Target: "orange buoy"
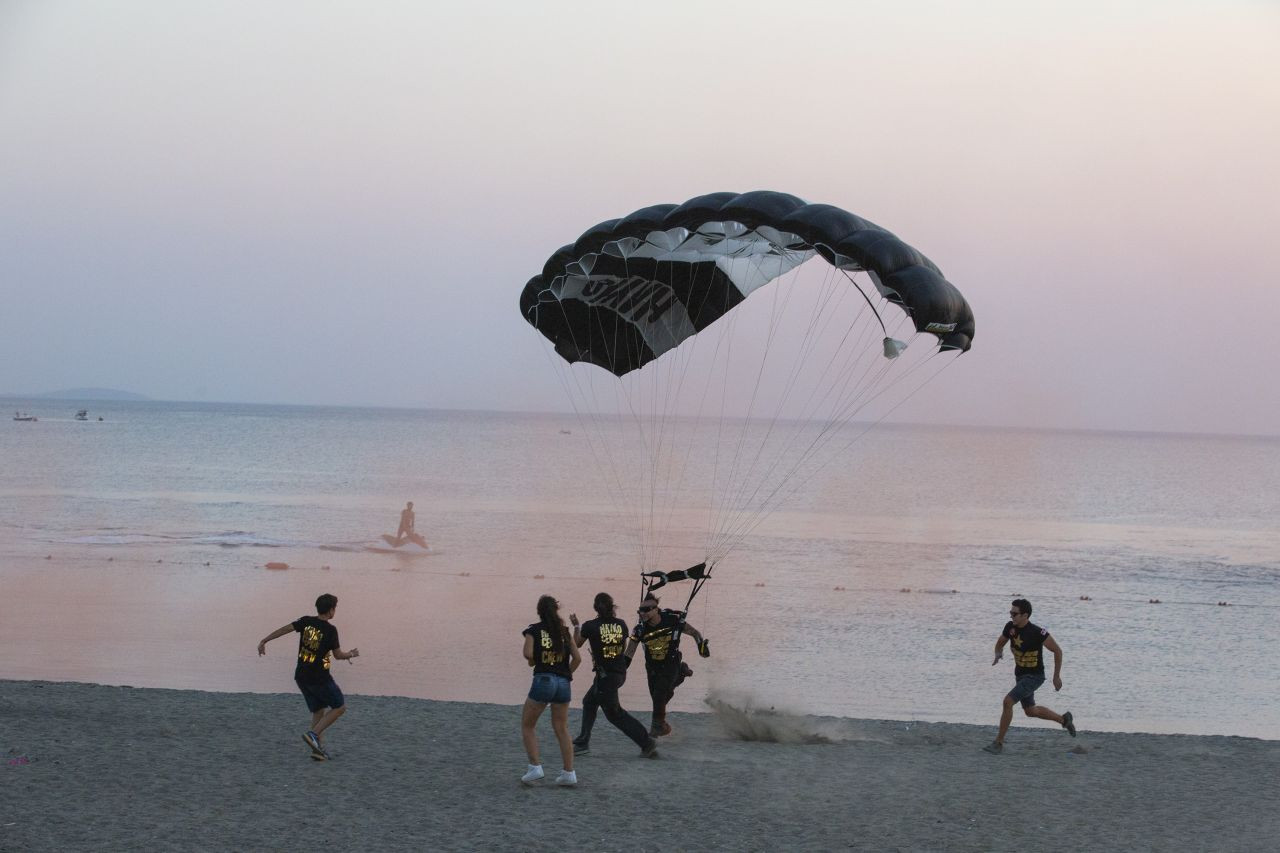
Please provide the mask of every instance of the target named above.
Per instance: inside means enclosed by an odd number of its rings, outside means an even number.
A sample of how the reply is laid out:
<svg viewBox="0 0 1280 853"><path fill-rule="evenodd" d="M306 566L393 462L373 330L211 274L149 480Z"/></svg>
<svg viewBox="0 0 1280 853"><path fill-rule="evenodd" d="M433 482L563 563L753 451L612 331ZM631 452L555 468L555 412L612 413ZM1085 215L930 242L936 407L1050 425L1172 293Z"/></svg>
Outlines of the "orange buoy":
<svg viewBox="0 0 1280 853"><path fill-rule="evenodd" d="M264 568L275 570L289 569L289 565L284 562L267 562Z"/></svg>

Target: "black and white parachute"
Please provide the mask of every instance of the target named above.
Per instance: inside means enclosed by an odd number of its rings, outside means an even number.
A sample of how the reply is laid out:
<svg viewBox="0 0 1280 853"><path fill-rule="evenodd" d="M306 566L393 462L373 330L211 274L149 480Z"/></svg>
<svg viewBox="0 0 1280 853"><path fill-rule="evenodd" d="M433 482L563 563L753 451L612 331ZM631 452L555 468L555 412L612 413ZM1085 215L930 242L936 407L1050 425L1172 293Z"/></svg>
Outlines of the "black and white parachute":
<svg viewBox="0 0 1280 853"><path fill-rule="evenodd" d="M617 530L632 535L642 573L705 562L705 575L773 511L831 463L856 466L851 443L932 379L953 356L971 348L975 320L967 302L933 262L889 231L844 210L775 191L702 195L680 204L659 204L596 225L553 254L520 294L521 315L543 335L618 515Z"/></svg>
<svg viewBox="0 0 1280 853"><path fill-rule="evenodd" d="M928 258L886 230L835 206L807 203L784 192L759 191L740 194L723 192L700 196L680 204L655 205L597 225L551 256L540 275L530 279L520 298L521 311L567 362L588 361L620 376L641 367L716 322L752 293L818 255L840 270L866 272L882 298L904 307L918 331L937 335L941 349L968 350L974 333L974 318L965 299Z"/></svg>

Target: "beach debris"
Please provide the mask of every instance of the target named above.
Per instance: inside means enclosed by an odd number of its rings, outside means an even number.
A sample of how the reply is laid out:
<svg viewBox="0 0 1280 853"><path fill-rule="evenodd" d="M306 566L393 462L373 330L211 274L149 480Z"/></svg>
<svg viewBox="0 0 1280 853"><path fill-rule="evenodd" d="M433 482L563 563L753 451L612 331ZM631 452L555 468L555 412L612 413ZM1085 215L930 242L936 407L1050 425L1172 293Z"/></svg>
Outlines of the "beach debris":
<svg viewBox="0 0 1280 853"><path fill-rule="evenodd" d="M112 562L114 561L114 557L108 557L107 560L107 562Z"/></svg>
<svg viewBox="0 0 1280 853"><path fill-rule="evenodd" d="M846 591L846 588L843 586L836 585L838 586L833 587L833 591Z"/></svg>
<svg viewBox="0 0 1280 853"><path fill-rule="evenodd" d="M1218 603L1217 601L1217 606L1223 606L1221 607L1231 606L1229 602L1225 601L1219 601Z"/></svg>
<svg viewBox="0 0 1280 853"><path fill-rule="evenodd" d="M32 760L27 756L22 755L8 759L6 763L10 766L22 766L31 764Z"/></svg>
<svg viewBox="0 0 1280 853"><path fill-rule="evenodd" d="M1092 599L1090 596L1086 595L1081 595L1080 597L1079 595L1079 600L1084 601L1091 601Z"/></svg>
<svg viewBox="0 0 1280 853"><path fill-rule="evenodd" d="M463 577L470 577L471 573L466 571L458 572L458 576Z"/></svg>
<svg viewBox="0 0 1280 853"><path fill-rule="evenodd" d="M288 563L276 561L266 562L264 567L271 570L284 570L290 568Z"/></svg>
<svg viewBox="0 0 1280 853"><path fill-rule="evenodd" d="M1068 750L1068 754L1086 754L1090 751L1087 747L1083 746L1076 746Z"/></svg>
<svg viewBox="0 0 1280 853"><path fill-rule="evenodd" d="M545 579L546 576L543 574L536 574L532 577L535 579Z"/></svg>
<svg viewBox="0 0 1280 853"><path fill-rule="evenodd" d="M1147 603L1154 604L1161 604L1162 602L1160 599L1156 598L1150 598Z"/></svg>
<svg viewBox="0 0 1280 853"><path fill-rule="evenodd" d="M904 587L899 590L899 592L904 593L909 593L912 591L910 587Z"/></svg>
<svg viewBox="0 0 1280 853"><path fill-rule="evenodd" d="M755 582L754 587L758 588L762 588L766 586L767 585L763 582Z"/></svg>
<svg viewBox="0 0 1280 853"><path fill-rule="evenodd" d="M47 560L51 560L52 559L52 555L46 555L45 559Z"/></svg>
<svg viewBox="0 0 1280 853"><path fill-rule="evenodd" d="M156 563L158 564L162 564L163 563L163 559L157 559Z"/></svg>
<svg viewBox="0 0 1280 853"><path fill-rule="evenodd" d="M328 565L323 565L319 568L324 571L328 571L332 568Z"/></svg>

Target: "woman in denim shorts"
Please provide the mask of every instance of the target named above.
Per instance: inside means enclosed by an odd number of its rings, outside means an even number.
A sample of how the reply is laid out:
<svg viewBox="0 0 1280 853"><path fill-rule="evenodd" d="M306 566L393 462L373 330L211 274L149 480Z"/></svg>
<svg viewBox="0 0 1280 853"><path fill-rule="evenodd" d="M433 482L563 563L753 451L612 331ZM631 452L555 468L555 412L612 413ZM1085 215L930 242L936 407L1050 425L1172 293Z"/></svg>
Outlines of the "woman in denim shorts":
<svg viewBox="0 0 1280 853"><path fill-rule="evenodd" d="M539 757L539 745L534 726L547 705L551 705L552 726L558 741L564 768L555 781L557 785L574 786L577 781L573 766L573 748L568 729L567 716L571 695L570 684L572 673L581 663L580 654L558 612L559 604L552 596L544 595L536 602L539 621L528 626L523 632L523 655L529 666L533 667L533 681L522 711L522 738L530 765L521 780L524 784L533 784L545 776Z"/></svg>

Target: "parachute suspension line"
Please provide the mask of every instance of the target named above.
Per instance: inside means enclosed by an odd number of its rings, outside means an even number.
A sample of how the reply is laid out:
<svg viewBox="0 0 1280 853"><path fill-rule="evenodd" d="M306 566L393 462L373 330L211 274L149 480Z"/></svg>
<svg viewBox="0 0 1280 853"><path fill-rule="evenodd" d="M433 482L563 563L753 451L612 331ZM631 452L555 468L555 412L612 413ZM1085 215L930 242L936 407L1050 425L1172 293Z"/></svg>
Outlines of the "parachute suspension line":
<svg viewBox="0 0 1280 853"><path fill-rule="evenodd" d="M879 322L885 337L889 337L888 333L882 318L869 297L846 270L839 269L864 298Z"/></svg>
<svg viewBox="0 0 1280 853"><path fill-rule="evenodd" d="M736 505L742 510L734 522L720 530L720 537L712 554L721 554L745 519L757 496L770 480L785 457L787 447L793 443L789 441L805 429L804 422L809 419L809 408L815 392L813 388L794 419L795 423L789 430L784 430L778 441L783 445L769 455L770 463L762 469L761 460L769 449L771 441L803 370L816 349L815 332L820 316L827 314L826 321L822 323L824 329L830 321L830 303L835 289L832 285L836 278L828 275L824 279L806 329L806 334L791 370L783 386L785 390L774 412L763 437L758 442L755 456L748 470L753 472L754 484L743 484L751 487L750 494L740 493ZM786 282L788 287L800 287L799 281ZM830 362L823 374L830 370Z"/></svg>
<svg viewBox="0 0 1280 853"><path fill-rule="evenodd" d="M673 481L669 474L667 482L669 490L667 529L671 528L676 509L678 495L684 494L684 484L691 467L695 447L703 425L703 414L708 397L713 370L709 370L701 393L697 399L698 403L696 413L690 422L686 415L687 428L680 430L672 429L672 442L671 465L679 464L679 477ZM681 379L678 394L683 395L685 378L689 375L688 364L694 360L696 344L700 336L694 336L691 342L694 346L689 347L684 367L680 372ZM714 369L722 340L721 336L711 336L716 341L714 350L711 355L710 363ZM676 441L679 432L687 433L683 450L679 450ZM707 288L707 294L693 316L700 316L711 289ZM673 420L682 418L672 405ZM696 272L690 286L696 286Z"/></svg>
<svg viewBox="0 0 1280 853"><path fill-rule="evenodd" d="M710 503L707 524L706 544L704 546L704 554L710 552L711 544L717 528L716 520L724 510L725 499L721 497L718 501L716 496L726 494L719 488L721 459L721 450L724 445L724 440L730 367L733 363L733 344L735 339L739 312L726 313L729 321L722 333L721 341L726 342L724 365L720 393L719 415L717 421L716 440L714 444L714 459L712 477L709 491ZM709 368L709 379L714 376L716 366L720 363L718 359ZM716 355L720 355L718 345Z"/></svg>
<svg viewBox="0 0 1280 853"><path fill-rule="evenodd" d="M774 509L793 494L817 472L811 472L792 483L802 466L816 457L819 451L828 444L836 426L843 426L871 400L903 381L920 366L915 364L898 378L871 393L879 385L896 361L880 362L881 368L873 381L863 384L866 368L854 386L859 392L844 401L845 391L838 395L839 404L834 414L812 439L809 447L805 449L761 502L755 503L756 494L751 495L757 510L726 536L727 550L721 554L721 558L734 548L733 544L753 529ZM857 434L849 445L877 423L881 421L917 391L918 387ZM768 474L760 480L759 487L765 486L781 458L776 456ZM875 351L860 346L854 350L859 360ZM888 336L879 313L871 306L884 333ZM895 333L908 318L903 314L895 328ZM871 356L867 368L879 361L877 354ZM870 330L870 324L864 324L864 333Z"/></svg>
<svg viewBox="0 0 1280 853"><path fill-rule="evenodd" d="M806 334L792 370L784 386L785 392L775 411L765 436L757 446L756 458L748 469L753 473L754 483L743 483L734 506L741 509L733 524L723 524L717 544L708 551L712 556L725 554L724 550L738 535L739 529L756 526L755 519L768 513L771 509L768 502L758 506L756 499L764 489L773 495L808 459L804 453L773 489L767 488L780 466L785 470L787 455L785 446L778 452L770 454L770 463L762 471L759 464L766 451L803 369L809 365L821 336L814 334L815 330L827 331L839 315L830 308L838 293L837 307L849 297L847 287L835 287L839 279L830 268L822 279L807 327ZM835 389L823 380L841 360L867 360L872 364L878 360L875 354L860 344L869 339L871 326L855 316L822 370L819 383L814 385L794 418L797 422L782 439L801 438L803 433L812 430L806 423L812 421ZM862 331L854 348L849 348L852 333L860 327ZM846 387L858 373L846 368L842 371L846 377ZM787 282L788 287L799 289L801 282ZM817 390L824 387L828 390L819 396ZM836 399L840 400L846 395L843 391ZM748 512L755 505L755 512ZM780 280L776 286L784 286ZM787 439L786 445L794 444Z"/></svg>
<svg viewBox="0 0 1280 853"><path fill-rule="evenodd" d="M908 401L926 385L930 383L955 361L954 356L944 360L939 368L926 377L904 397L887 410L877 419L867 424L847 442L837 450L833 457L842 454L872 428L880 423L902 405ZM766 517L768 513L761 513L748 527L744 528L719 559L723 559L736 548L738 543ZM813 473L789 485L790 491L778 503L782 503L804 485L811 477ZM909 372L902 379L922 368L924 364L937 358L943 353L935 352L925 361L913 366Z"/></svg>
<svg viewBox="0 0 1280 853"><path fill-rule="evenodd" d="M629 514L625 501L625 489L615 456L608 452L607 434L600 417L598 401L589 365L587 371L575 370L575 365L559 362L547 351L548 358L552 361L554 370L576 415L582 431L587 437L589 448L599 471L609 471L613 478L613 483L605 478L606 491L614 505L614 510L620 520L626 520ZM642 546L639 535L640 525L625 524L628 535L632 536L638 549ZM591 391L589 395L583 388L582 379L584 372ZM583 412L589 397L594 405L588 407L587 417ZM603 447L597 447L596 436L604 437ZM578 390L575 397L574 386Z"/></svg>
<svg viewBox="0 0 1280 853"><path fill-rule="evenodd" d="M707 550L712 556L722 548L727 531L736 527L747 506L747 492L758 493L760 487L758 481L753 490L751 480L758 477L760 461L767 448L812 345L812 331L826 301L820 298L810 317L802 344L783 387L783 394L776 404L763 435L755 444L753 459L744 466L735 466L735 473L741 468L743 478L735 485L731 495L726 501L726 511L734 517L721 517L716 526L714 545ZM779 257L779 274L774 285L775 298L768 339L770 346L799 286L798 279L802 264L789 265L791 280L784 283L782 265L788 261L785 250ZM751 419L757 398L753 395L751 408L743 425L743 439L752 427ZM768 360L768 345L761 359L760 371L757 377L757 391ZM787 293L782 305L778 305L777 293L781 289ZM734 462L739 462L742 455L740 446Z"/></svg>
<svg viewBox="0 0 1280 853"><path fill-rule="evenodd" d="M764 436L757 445L755 457L747 470L753 473L755 481L749 497L744 490L752 485L745 482L736 505L746 512L769 481L784 458L784 453L773 453L768 467L762 470L759 466L801 375L816 350L820 335L815 333L820 324L823 333L829 328L835 315L831 303L836 293L840 293L837 305L843 302L847 294L848 287L836 287L837 278L830 270L822 279L799 349L790 372L783 385L784 392L775 409ZM805 429L804 423L811 419L811 406L817 388L823 384L819 381L818 385L811 389L808 397L792 420L797 422L790 433L796 437ZM848 330L830 359L819 378L824 378L838 358L848 335ZM723 539L729 540L745 516L737 519L737 523L721 531ZM785 283L788 288L800 288L797 266L790 282ZM780 278L777 287L784 286ZM721 547L728 542L720 542Z"/></svg>
<svg viewBox="0 0 1280 853"><path fill-rule="evenodd" d="M742 418L725 493L727 497L722 508L725 512L717 514L714 526L718 539L722 538L723 530L734 522L725 514L740 511L742 496L748 487L746 479L750 469L742 470L742 480L738 481L746 438L752 427L752 418L755 413L763 378L780 326L780 321L794 294L794 288L779 288L772 289L772 305L764 348L760 358L745 416ZM781 252L778 256L778 273L770 278L776 278L784 273L783 263L787 260Z"/></svg>
<svg viewBox="0 0 1280 853"><path fill-rule="evenodd" d="M601 464L601 469L610 473L612 480L606 479L607 492L614 508L617 521L632 541L637 554L643 554L643 521L629 496L626 469L620 462L620 455L612 448L615 443L610 437L618 428L618 422L610 423L601 402L594 368L588 365L579 367L574 373L584 403L591 413L591 425L586 431L593 446L593 455L603 458L608 466ZM615 399L612 410L617 410L616 389L606 385L606 390ZM584 375L589 393L581 388Z"/></svg>

